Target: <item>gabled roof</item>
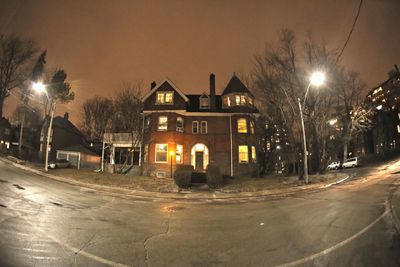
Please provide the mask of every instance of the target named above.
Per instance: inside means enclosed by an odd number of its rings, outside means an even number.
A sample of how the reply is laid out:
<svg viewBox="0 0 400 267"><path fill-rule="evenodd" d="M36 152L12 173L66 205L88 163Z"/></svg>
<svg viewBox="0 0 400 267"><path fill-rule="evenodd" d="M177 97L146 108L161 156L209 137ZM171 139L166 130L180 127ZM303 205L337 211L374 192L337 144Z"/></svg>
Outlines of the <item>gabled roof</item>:
<svg viewBox="0 0 400 267"><path fill-rule="evenodd" d="M65 151L76 152L80 152L88 155L99 156L99 155L94 152L86 147L81 145L75 145L77 146L72 146L67 148L59 149L57 150L60 151Z"/></svg>
<svg viewBox="0 0 400 267"><path fill-rule="evenodd" d="M248 90L248 89L234 73L231 79L228 83L222 94L223 95L225 95L231 93L246 93L253 97L255 96Z"/></svg>
<svg viewBox="0 0 400 267"><path fill-rule="evenodd" d="M156 91L157 91L160 86L161 86L166 82L186 101L184 102L188 102L189 100L185 94L170 80L171 79L166 78L165 79L149 92L145 95L144 96L142 100L143 102L149 97Z"/></svg>
<svg viewBox="0 0 400 267"><path fill-rule="evenodd" d="M197 95L187 95L189 99L186 110L190 112L211 112L211 108L204 108L200 109L200 97L204 95L205 94L200 95L196 94ZM212 112L227 112L222 109L222 102L220 94L215 96L216 104L216 109Z"/></svg>

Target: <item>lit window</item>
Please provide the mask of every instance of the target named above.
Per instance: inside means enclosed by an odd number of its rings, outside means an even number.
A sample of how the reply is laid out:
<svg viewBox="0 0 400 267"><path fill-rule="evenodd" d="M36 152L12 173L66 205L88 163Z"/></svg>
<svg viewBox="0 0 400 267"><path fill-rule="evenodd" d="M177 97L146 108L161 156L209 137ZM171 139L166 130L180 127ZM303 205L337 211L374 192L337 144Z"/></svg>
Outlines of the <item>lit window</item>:
<svg viewBox="0 0 400 267"><path fill-rule="evenodd" d="M239 133L247 133L247 120L245 118L241 118L237 120L238 132Z"/></svg>
<svg viewBox="0 0 400 267"><path fill-rule="evenodd" d="M202 95L200 98L200 109L205 109L209 108L209 99L207 95Z"/></svg>
<svg viewBox="0 0 400 267"><path fill-rule="evenodd" d="M150 117L146 117L145 122L145 127L146 129L150 127L151 117L149 116Z"/></svg>
<svg viewBox="0 0 400 267"><path fill-rule="evenodd" d="M167 163L168 161L168 145L166 144L156 144L156 149L155 162L158 163Z"/></svg>
<svg viewBox="0 0 400 267"><path fill-rule="evenodd" d="M176 148L176 163L183 163L183 145L177 145Z"/></svg>
<svg viewBox="0 0 400 267"><path fill-rule="evenodd" d="M397 125L397 130L399 134L400 132L400 125Z"/></svg>
<svg viewBox="0 0 400 267"><path fill-rule="evenodd" d="M201 133L203 134L207 134L207 121L201 121Z"/></svg>
<svg viewBox="0 0 400 267"><path fill-rule="evenodd" d="M252 157L252 161L255 162L256 162L256 151L255 146L253 146L251 147L252 151L251 149Z"/></svg>
<svg viewBox="0 0 400 267"><path fill-rule="evenodd" d="M248 100L249 104L252 105L253 105L253 99L249 97Z"/></svg>
<svg viewBox="0 0 400 267"><path fill-rule="evenodd" d="M224 106L228 106L228 108L231 104L230 97L228 96L229 97L224 97Z"/></svg>
<svg viewBox="0 0 400 267"><path fill-rule="evenodd" d="M236 105L240 105L240 96L238 95L235 96L236 104Z"/></svg>
<svg viewBox="0 0 400 267"><path fill-rule="evenodd" d="M173 104L173 92L157 92L157 96L156 101L157 104Z"/></svg>
<svg viewBox="0 0 400 267"><path fill-rule="evenodd" d="M143 156L143 162L148 162L148 147L147 143L144 147Z"/></svg>
<svg viewBox="0 0 400 267"><path fill-rule="evenodd" d="M168 117L166 116L161 116L159 117L158 118L158 131L167 131L168 125Z"/></svg>
<svg viewBox="0 0 400 267"><path fill-rule="evenodd" d="M248 163L248 146L244 145L239 145L239 163Z"/></svg>
<svg viewBox="0 0 400 267"><path fill-rule="evenodd" d="M193 121L192 124L192 133L196 134L199 133L199 122L197 121Z"/></svg>
<svg viewBox="0 0 400 267"><path fill-rule="evenodd" d="M254 126L255 122L252 120L250 120L250 133L253 134L255 133L255 124Z"/></svg>
<svg viewBox="0 0 400 267"><path fill-rule="evenodd" d="M241 105L246 105L246 96L241 96Z"/></svg>
<svg viewBox="0 0 400 267"><path fill-rule="evenodd" d="M176 127L176 131L180 132L184 132L184 125L183 118L181 117L177 117Z"/></svg>

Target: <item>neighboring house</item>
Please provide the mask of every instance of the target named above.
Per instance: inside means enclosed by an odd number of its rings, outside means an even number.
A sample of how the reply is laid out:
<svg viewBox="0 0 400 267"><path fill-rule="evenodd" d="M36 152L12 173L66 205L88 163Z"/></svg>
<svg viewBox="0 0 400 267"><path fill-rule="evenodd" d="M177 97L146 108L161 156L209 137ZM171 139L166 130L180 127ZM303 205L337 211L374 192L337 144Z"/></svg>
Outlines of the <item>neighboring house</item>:
<svg viewBox="0 0 400 267"><path fill-rule="evenodd" d="M50 139L50 150L49 159L53 161L56 157L57 150L61 150L69 147L76 146L80 146L89 147L88 143L83 135L69 120L68 112L63 117L59 116L55 117L53 121L52 129ZM40 139L40 146L39 157L42 161L45 158L46 140L49 122L51 118L47 117L45 120L41 130Z"/></svg>
<svg viewBox="0 0 400 267"><path fill-rule="evenodd" d="M374 126L367 133L363 135L364 145L363 150L367 153L381 154L391 150L398 149L400 146L400 72L396 64L394 69L388 73L388 79L378 86L372 89L368 94L364 103L369 108L375 108L375 113L373 119Z"/></svg>
<svg viewBox="0 0 400 267"><path fill-rule="evenodd" d="M77 145L75 146L74 146L57 150L57 159L67 159L70 163L71 161L71 166L79 169L82 168L100 169L101 157L95 153L84 146L82 145Z"/></svg>
<svg viewBox="0 0 400 267"><path fill-rule="evenodd" d="M258 112L254 105L254 96L235 74L233 76L223 91L222 95L216 95L215 86L215 76L211 73L209 93L194 95L185 94L170 80L166 79L157 86L153 83L151 91L143 97L144 106L143 111L144 117L142 165L143 175L166 177L171 177L171 164L174 172L177 165L182 164L193 165L195 172L204 172L209 164L214 164L219 166L223 175L254 175L257 171L256 161L257 141L255 133L255 123Z"/></svg>
<svg viewBox="0 0 400 267"><path fill-rule="evenodd" d="M0 120L0 152L8 152L10 148L12 139L12 128L10 123L7 118L2 117Z"/></svg>

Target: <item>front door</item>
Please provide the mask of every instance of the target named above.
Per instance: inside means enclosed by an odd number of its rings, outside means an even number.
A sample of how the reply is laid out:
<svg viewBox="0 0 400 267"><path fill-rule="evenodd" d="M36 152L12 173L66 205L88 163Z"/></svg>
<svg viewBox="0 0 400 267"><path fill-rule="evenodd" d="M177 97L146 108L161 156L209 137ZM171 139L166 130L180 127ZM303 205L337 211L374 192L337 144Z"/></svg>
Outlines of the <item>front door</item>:
<svg viewBox="0 0 400 267"><path fill-rule="evenodd" d="M195 156L195 170L198 171L203 171L204 169L204 152L202 151L196 151Z"/></svg>

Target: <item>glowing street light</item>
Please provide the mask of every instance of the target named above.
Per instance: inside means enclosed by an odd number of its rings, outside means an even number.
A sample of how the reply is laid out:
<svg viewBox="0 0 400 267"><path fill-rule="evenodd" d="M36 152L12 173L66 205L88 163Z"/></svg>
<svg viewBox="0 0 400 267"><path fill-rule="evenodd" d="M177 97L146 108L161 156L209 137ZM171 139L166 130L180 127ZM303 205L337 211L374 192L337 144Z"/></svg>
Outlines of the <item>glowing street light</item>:
<svg viewBox="0 0 400 267"><path fill-rule="evenodd" d="M34 82L32 86L32 87L34 90L35 91L38 93L46 93L46 89L45 86L42 82Z"/></svg>
<svg viewBox="0 0 400 267"><path fill-rule="evenodd" d="M303 137L303 153L304 155L303 166L305 178L305 183L308 184L308 155L306 144L307 144L306 140L306 136L304 124L303 113L300 98L298 98L299 109L300 111L301 122ZM315 72L310 76L310 81L307 87L303 102L303 107L305 104L309 89L310 89L311 85L317 86L317 87L323 84L325 80L325 74L322 72Z"/></svg>

